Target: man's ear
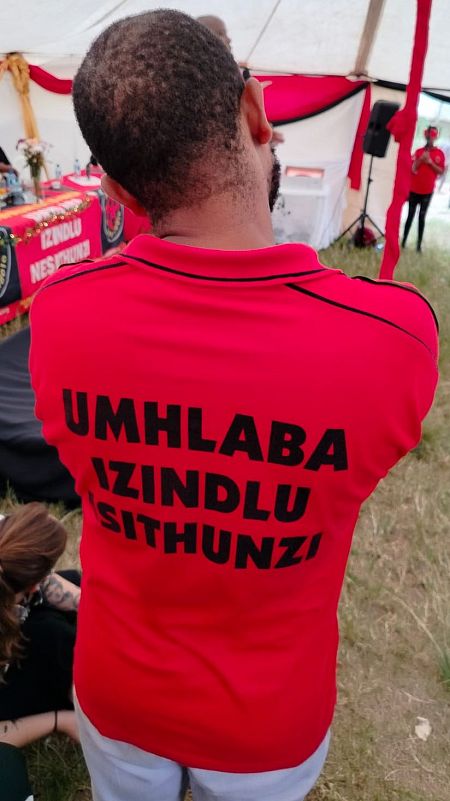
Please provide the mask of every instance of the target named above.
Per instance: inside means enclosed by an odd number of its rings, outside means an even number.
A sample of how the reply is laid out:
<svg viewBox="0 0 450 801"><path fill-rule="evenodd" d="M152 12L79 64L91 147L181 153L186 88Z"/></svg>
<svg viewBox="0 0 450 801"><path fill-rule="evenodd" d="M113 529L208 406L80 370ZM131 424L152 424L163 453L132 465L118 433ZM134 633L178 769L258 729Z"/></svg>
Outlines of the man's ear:
<svg viewBox="0 0 450 801"><path fill-rule="evenodd" d="M137 199L132 195L117 182L108 175L104 174L101 179L102 190L111 198L120 204L125 206L138 216L148 216L147 212Z"/></svg>
<svg viewBox="0 0 450 801"><path fill-rule="evenodd" d="M259 144L264 145L269 143L272 138L272 128L267 119L264 105L263 86L257 79L251 77L246 81L241 100L241 112L245 118L251 134L253 138Z"/></svg>

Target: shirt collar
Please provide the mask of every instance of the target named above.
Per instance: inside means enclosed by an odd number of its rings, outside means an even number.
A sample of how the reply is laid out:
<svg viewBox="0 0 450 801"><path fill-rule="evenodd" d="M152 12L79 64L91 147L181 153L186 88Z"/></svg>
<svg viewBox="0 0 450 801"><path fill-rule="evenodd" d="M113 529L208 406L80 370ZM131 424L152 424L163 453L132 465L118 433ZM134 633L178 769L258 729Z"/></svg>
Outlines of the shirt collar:
<svg viewBox="0 0 450 801"><path fill-rule="evenodd" d="M283 244L255 250L230 251L191 247L168 242L147 234L136 236L122 252L121 257L145 264L149 267L175 276L217 282L280 282L292 280L306 274L327 270L320 263L316 252L307 245L295 243Z"/></svg>

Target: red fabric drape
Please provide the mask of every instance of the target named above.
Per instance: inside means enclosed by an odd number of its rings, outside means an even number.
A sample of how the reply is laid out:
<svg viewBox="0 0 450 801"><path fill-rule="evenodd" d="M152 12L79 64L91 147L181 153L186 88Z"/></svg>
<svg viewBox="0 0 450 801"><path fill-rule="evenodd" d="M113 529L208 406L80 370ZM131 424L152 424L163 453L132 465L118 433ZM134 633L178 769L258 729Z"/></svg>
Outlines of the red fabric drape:
<svg viewBox="0 0 450 801"><path fill-rule="evenodd" d="M69 79L61 79L51 74L40 67L31 65L29 65L30 74L30 78L43 88L51 92L61 94L70 94L72 90L72 81Z"/></svg>
<svg viewBox="0 0 450 801"><path fill-rule="evenodd" d="M399 232L402 207L409 194L411 175L411 152L417 118L417 110L428 43L429 24L431 11L432 0L417 0L417 12L414 45L408 87L407 86L405 106L393 116L388 126L395 139L399 144L396 175L394 184L392 201L387 213L386 222L386 241L383 259L380 270L380 278L391 280L399 257Z"/></svg>
<svg viewBox="0 0 450 801"><path fill-rule="evenodd" d="M272 123L279 124L315 115L340 102L368 85L366 81L352 81L344 77L336 76L325 76L315 77L297 75L257 76L260 81L271 81L265 92L265 99L267 114ZM72 90L72 81L68 79L62 79L55 76L40 67L29 64L30 78L43 88L51 92L62 94L70 94Z"/></svg>
<svg viewBox="0 0 450 801"><path fill-rule="evenodd" d="M363 156L362 143L364 133L367 127L370 111L370 85L365 81L352 81L342 76L320 76L316 77L296 75L269 75L267 76L257 76L259 80L270 82L265 91L265 101L268 118L273 124L282 124L316 115L336 105L366 87L365 98L355 140L348 173L352 188L359 189L361 184L361 172ZM58 78L40 67L29 64L30 78L48 91L60 94L70 94L72 90L72 80Z"/></svg>
<svg viewBox="0 0 450 801"><path fill-rule="evenodd" d="M268 118L274 124L280 124L312 116L333 106L367 86L367 81L352 81L344 77L336 76L325 76L315 77L299 75L271 75L261 76L257 75L258 80L270 83L265 90L265 105Z"/></svg>
<svg viewBox="0 0 450 801"><path fill-rule="evenodd" d="M55 76L40 67L29 64L29 75L31 79L43 88L51 92L60 94L69 95L72 91L72 80L68 79L62 79ZM0 69L2 64L6 62L0 62Z"/></svg>
<svg viewBox="0 0 450 801"><path fill-rule="evenodd" d="M352 189L359 190L361 186L362 167L364 154L363 147L363 141L369 122L371 107L371 89L369 84L365 91L365 96L358 126L355 138L352 154L349 166L348 175L350 179L350 185Z"/></svg>
<svg viewBox="0 0 450 801"><path fill-rule="evenodd" d="M270 83L265 90L265 103L268 119L274 124L286 123L316 115L336 105L366 87L365 97L351 157L348 174L352 188L358 190L361 185L361 176L363 157L363 137L369 121L371 100L370 85L365 81L353 81L344 77L334 76L324 76L316 77L296 75L288 75L278 76L269 75L265 76L255 76L262 82L266 81Z"/></svg>

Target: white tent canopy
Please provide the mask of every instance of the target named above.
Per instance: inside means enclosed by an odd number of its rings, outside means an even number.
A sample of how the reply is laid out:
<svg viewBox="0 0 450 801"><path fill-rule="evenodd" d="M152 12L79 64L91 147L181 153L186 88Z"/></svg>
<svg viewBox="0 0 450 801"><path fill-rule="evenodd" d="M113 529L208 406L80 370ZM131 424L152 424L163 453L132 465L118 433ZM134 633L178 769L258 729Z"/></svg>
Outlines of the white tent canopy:
<svg viewBox="0 0 450 801"><path fill-rule="evenodd" d="M233 51L237 60L264 71L346 75L364 71L372 78L399 83L407 83L414 31L416 3L412 0L244 0L165 0L158 2L146 0L75 0L17 0L13 3L4 2L0 6L0 54L19 50L32 63L57 67L75 66L94 38L112 22L125 16L160 7L176 8L192 15L215 14L225 19L233 44ZM450 9L448 0L433 0L429 50L424 77L424 87L450 91L450 60L448 56L448 44L450 40Z"/></svg>

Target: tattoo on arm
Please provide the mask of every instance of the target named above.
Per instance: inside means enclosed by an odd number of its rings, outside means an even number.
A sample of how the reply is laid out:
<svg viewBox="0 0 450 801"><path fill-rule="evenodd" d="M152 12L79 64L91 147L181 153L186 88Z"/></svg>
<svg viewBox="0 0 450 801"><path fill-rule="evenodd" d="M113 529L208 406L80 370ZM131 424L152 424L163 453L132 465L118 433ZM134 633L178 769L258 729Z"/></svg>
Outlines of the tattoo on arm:
<svg viewBox="0 0 450 801"><path fill-rule="evenodd" d="M65 611L77 611L78 609L80 594L79 588L64 580L56 574L52 573L43 580L40 585L41 592L46 600L50 605Z"/></svg>

